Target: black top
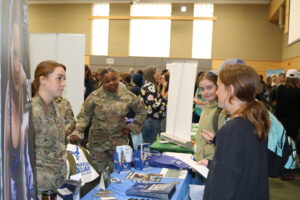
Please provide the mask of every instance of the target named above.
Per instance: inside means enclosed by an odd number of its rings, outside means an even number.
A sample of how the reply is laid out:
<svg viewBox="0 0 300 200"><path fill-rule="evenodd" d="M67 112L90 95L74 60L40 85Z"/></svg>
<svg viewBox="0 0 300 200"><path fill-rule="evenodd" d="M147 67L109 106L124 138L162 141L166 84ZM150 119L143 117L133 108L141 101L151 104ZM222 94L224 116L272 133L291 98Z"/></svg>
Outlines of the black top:
<svg viewBox="0 0 300 200"><path fill-rule="evenodd" d="M95 89L95 84L94 80L90 78L86 78L84 83L85 87L84 100L88 97L90 93L92 93Z"/></svg>
<svg viewBox="0 0 300 200"><path fill-rule="evenodd" d="M129 90L137 96L139 96L140 95L141 87L140 87L136 85L137 86L134 86ZM135 117L135 112L131 110L130 110L126 117L130 119L136 118Z"/></svg>
<svg viewBox="0 0 300 200"><path fill-rule="evenodd" d="M283 118L294 119L299 119L300 117L300 88L290 87L288 87L284 85L280 85L277 89L276 94L276 104L275 111L276 117L280 118L279 119Z"/></svg>
<svg viewBox="0 0 300 200"><path fill-rule="evenodd" d="M268 181L267 150L267 141L259 142L254 126L246 119L239 117L228 122L219 130L216 142L216 149L214 157L211 163L204 194L204 200L260 200L269 200Z"/></svg>
<svg viewBox="0 0 300 200"><path fill-rule="evenodd" d="M141 91L141 87L136 85L134 86L129 90L137 96L139 96Z"/></svg>

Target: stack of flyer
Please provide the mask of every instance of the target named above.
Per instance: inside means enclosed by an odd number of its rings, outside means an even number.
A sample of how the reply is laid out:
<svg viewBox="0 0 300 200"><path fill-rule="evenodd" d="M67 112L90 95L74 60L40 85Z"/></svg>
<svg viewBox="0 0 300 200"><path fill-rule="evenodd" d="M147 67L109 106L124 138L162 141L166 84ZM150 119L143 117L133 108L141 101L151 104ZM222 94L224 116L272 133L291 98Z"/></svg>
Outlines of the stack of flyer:
<svg viewBox="0 0 300 200"><path fill-rule="evenodd" d="M128 189L126 191L126 195L139 196L157 199L167 200L171 199L172 195L175 193L176 189L176 184L174 183L136 183Z"/></svg>

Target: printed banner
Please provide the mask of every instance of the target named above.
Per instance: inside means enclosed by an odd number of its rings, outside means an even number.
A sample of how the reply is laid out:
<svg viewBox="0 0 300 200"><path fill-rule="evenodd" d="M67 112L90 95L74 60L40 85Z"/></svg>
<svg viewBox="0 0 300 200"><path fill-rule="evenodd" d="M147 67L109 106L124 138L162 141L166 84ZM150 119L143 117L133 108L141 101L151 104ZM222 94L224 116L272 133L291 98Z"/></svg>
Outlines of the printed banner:
<svg viewBox="0 0 300 200"><path fill-rule="evenodd" d="M270 69L268 70L267 71L267 77L271 76L275 74L276 75L280 75L278 74L283 73L286 71L283 69Z"/></svg>
<svg viewBox="0 0 300 200"><path fill-rule="evenodd" d="M27 0L9 0L2 1L1 20L1 108L1 136L2 174L1 178L2 184L1 199L23 200L31 199L35 199L35 191L33 169L33 159L34 155L33 142L33 136L31 133L30 123L31 101L30 78L28 34L28 7Z"/></svg>

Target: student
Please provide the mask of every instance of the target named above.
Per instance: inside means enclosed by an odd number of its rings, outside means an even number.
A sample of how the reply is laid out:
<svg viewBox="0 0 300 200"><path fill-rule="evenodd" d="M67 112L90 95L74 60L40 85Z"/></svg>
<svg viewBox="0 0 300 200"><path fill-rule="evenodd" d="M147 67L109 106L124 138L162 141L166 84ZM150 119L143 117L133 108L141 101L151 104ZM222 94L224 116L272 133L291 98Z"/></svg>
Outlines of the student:
<svg viewBox="0 0 300 200"><path fill-rule="evenodd" d="M95 90L95 86L96 84L91 71L89 67L87 66L89 65L85 65L85 76L84 85L85 87L84 100L88 97L90 93L91 93Z"/></svg>
<svg viewBox="0 0 300 200"><path fill-rule="evenodd" d="M147 118L145 122L145 124L142 131L143 138L143 142L152 144L156 140L157 136L161 131L161 120L165 117L166 111L166 104L159 90L157 83L160 79L160 75L156 67L148 66L143 72L143 77L145 81L145 82L141 89L141 97L144 102L144 103L148 109L147 112Z"/></svg>
<svg viewBox="0 0 300 200"><path fill-rule="evenodd" d="M300 82L298 78L299 74L296 69L289 69L286 74L286 78L284 83L279 85L277 88L276 95L275 100L276 98L275 114L282 124L286 130L287 135L291 137L296 143L299 139L300 121ZM282 180L292 180L296 177L289 172L288 172L282 176ZM297 150L299 153L299 144Z"/></svg>
<svg viewBox="0 0 300 200"><path fill-rule="evenodd" d="M66 84L65 79L65 72L66 68L62 65L54 61L44 61L37 65L34 76L34 81L33 83L36 94L32 100L32 116L33 128L35 139L36 178L37 194L39 197L43 191L57 189L67 177L65 131L64 132L65 122L64 115L58 107L54 99L61 96L64 88Z"/></svg>
<svg viewBox="0 0 300 200"><path fill-rule="evenodd" d="M201 115L202 109L206 104L207 103L203 101L205 100L201 97L199 86L200 79L201 75L205 72L202 71L197 74L197 75L195 83L195 89L193 101L194 105L192 117L192 123L198 123Z"/></svg>
<svg viewBox="0 0 300 200"><path fill-rule="evenodd" d="M216 134L218 130L224 123L226 116L226 112L219 109L218 106L216 91L217 91L217 75L211 72L204 72L199 79L199 90L202 97L207 103L203 108L199 123L198 130L195 137L195 141L196 143L195 148L195 152L194 156L196 161L199 161L203 159L207 159L211 160L213 157L215 148L213 144L209 144L203 137L201 133L203 131L208 131L214 134Z"/></svg>
<svg viewBox="0 0 300 200"><path fill-rule="evenodd" d="M285 83L278 86L276 94L276 101L277 103L275 109L275 113L277 118L281 121L287 132L287 135L291 137L294 141L297 141L298 136L298 132L300 128L300 82L298 78L298 71L295 69L289 69L286 74L286 78Z"/></svg>
<svg viewBox="0 0 300 200"><path fill-rule="evenodd" d="M262 200L269 199L268 185L267 144L267 139L270 126L270 122L268 113L263 103L256 101L255 98L256 92L259 85L259 79L257 73L249 66L241 64L226 65L220 72L217 83L218 87L217 93L218 97L218 106L225 109L231 114L231 119L220 129L216 138L216 151L213 159L209 165L210 170L207 178L204 195L204 200L220 200L224 199L241 200ZM207 161L201 164L208 165Z"/></svg>

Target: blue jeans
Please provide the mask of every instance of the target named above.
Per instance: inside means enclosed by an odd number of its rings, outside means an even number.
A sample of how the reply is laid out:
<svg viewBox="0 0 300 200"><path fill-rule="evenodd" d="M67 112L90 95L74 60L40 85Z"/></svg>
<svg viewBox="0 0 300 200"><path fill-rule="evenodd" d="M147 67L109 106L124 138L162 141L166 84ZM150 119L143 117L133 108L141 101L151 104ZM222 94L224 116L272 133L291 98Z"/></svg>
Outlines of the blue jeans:
<svg viewBox="0 0 300 200"><path fill-rule="evenodd" d="M156 139L157 138L157 134L161 132L161 120L159 119L152 119L150 118L145 120L144 126L142 130L143 141L144 143L148 143L152 144Z"/></svg>

